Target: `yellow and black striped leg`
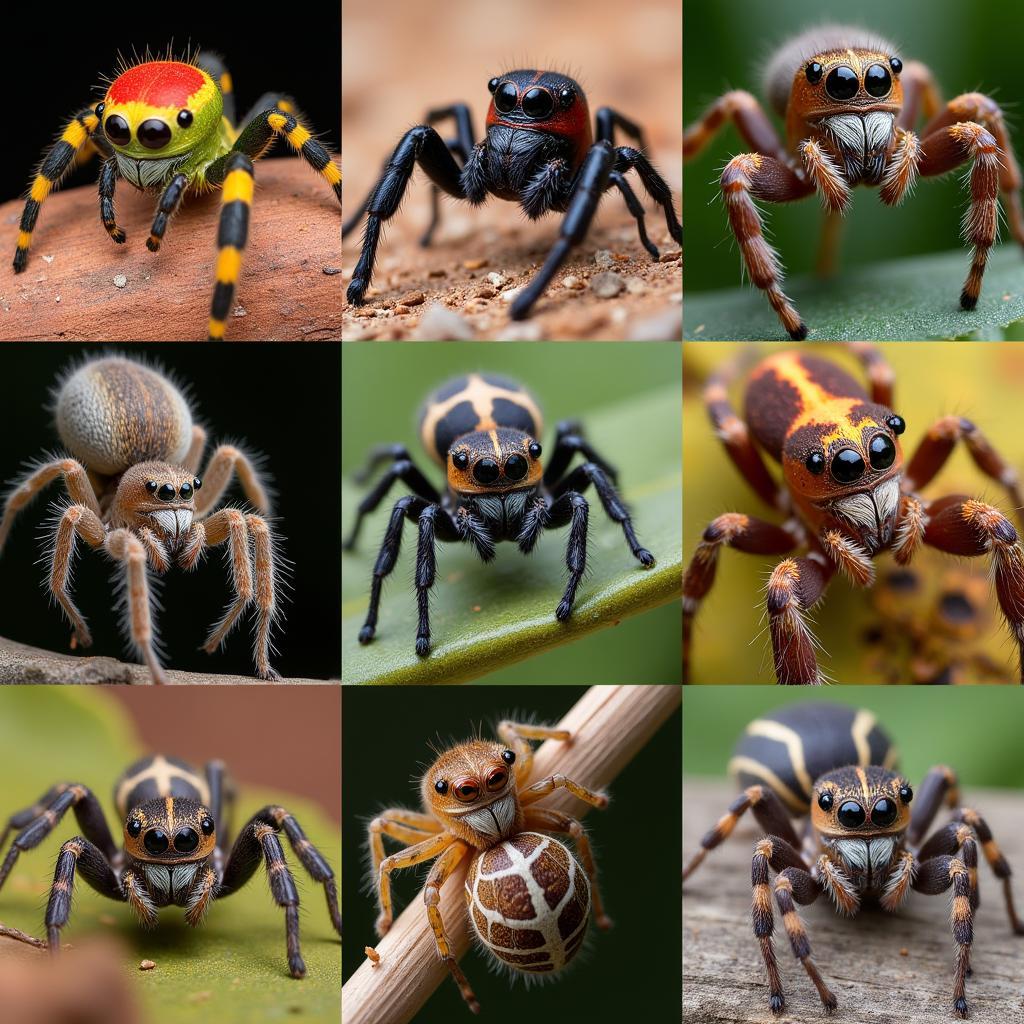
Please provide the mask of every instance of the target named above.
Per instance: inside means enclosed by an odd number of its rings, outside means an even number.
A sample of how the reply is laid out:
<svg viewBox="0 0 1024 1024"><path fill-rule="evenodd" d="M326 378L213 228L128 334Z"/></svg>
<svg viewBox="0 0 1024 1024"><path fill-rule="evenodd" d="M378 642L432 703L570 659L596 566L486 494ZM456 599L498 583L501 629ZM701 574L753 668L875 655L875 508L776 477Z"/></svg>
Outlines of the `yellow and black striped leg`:
<svg viewBox="0 0 1024 1024"><path fill-rule="evenodd" d="M199 67L208 72L217 84L222 94L224 115L233 126L236 122L236 110L232 79L228 67L219 55L211 52L202 52L197 55L196 62Z"/></svg>
<svg viewBox="0 0 1024 1024"><path fill-rule="evenodd" d="M66 842L62 845L57 861L45 917L48 944L52 955L60 952L61 932L68 922L71 910L76 870L80 870L84 878L94 890L111 899L124 902L126 898L108 859L102 851L83 837L79 836Z"/></svg>
<svg viewBox="0 0 1024 1024"><path fill-rule="evenodd" d="M187 176L179 173L173 177L162 193L153 222L150 235L147 241L147 248L154 253L158 251L169 221L176 211L181 202L188 184Z"/></svg>
<svg viewBox="0 0 1024 1024"><path fill-rule="evenodd" d="M77 154L89 141L100 122L92 108L83 108L66 126L60 138L48 152L32 183L20 223L16 252L13 261L13 267L16 274L25 270L33 233L41 205L73 165Z"/></svg>
<svg viewBox="0 0 1024 1024"><path fill-rule="evenodd" d="M208 329L209 340L224 340L226 323L231 312L235 286L240 274L242 256L247 240L250 209L254 190L253 163L245 153L234 152L229 155L226 166L227 171L222 190L222 202L217 243L219 248L216 270L216 282Z"/></svg>
<svg viewBox="0 0 1024 1024"><path fill-rule="evenodd" d="M100 174L99 185L100 209L102 222L106 230L114 242L120 244L124 243L126 239L126 233L117 225L116 221L114 200L117 176L118 176L116 158L110 157L104 163Z"/></svg>

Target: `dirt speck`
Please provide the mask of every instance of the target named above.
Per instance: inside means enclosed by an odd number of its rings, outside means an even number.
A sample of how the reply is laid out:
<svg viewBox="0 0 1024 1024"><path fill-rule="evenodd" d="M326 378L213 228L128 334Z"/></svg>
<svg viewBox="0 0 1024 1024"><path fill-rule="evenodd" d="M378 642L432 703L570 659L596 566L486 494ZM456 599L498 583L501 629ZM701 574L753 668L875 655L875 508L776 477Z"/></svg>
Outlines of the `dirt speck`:
<svg viewBox="0 0 1024 1024"><path fill-rule="evenodd" d="M127 277L123 274L118 274L113 277L113 282L116 288L122 289L126 287L127 283Z"/></svg>
<svg viewBox="0 0 1024 1024"><path fill-rule="evenodd" d="M613 298L622 292L626 287L625 282L619 274L612 271L606 271L594 276L590 282L591 289L599 298Z"/></svg>
<svg viewBox="0 0 1024 1024"><path fill-rule="evenodd" d="M144 971L148 971L152 970L157 966L155 962L149 959L145 959L140 962L139 966L139 970Z"/></svg>

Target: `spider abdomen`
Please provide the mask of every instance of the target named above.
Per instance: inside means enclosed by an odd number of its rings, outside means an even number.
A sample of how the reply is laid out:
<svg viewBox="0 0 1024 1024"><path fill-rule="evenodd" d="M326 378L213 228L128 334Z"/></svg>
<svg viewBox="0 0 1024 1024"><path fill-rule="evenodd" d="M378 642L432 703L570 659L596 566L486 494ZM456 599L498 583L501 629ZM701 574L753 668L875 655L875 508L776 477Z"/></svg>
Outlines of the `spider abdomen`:
<svg viewBox="0 0 1024 1024"><path fill-rule="evenodd" d="M465 884L467 906L474 929L480 941L500 963L527 974L549 974L562 970L580 949L587 931L591 901L590 887L586 874L567 847L550 836L525 831L478 854L471 864Z"/></svg>
<svg viewBox="0 0 1024 1024"><path fill-rule="evenodd" d="M56 424L61 440L71 454L79 458L91 469L104 475L113 476L140 462L152 461L179 464L184 457L191 439L193 423L190 408L183 394L169 379L150 367L121 357L105 357L86 362L60 384L56 402Z"/></svg>

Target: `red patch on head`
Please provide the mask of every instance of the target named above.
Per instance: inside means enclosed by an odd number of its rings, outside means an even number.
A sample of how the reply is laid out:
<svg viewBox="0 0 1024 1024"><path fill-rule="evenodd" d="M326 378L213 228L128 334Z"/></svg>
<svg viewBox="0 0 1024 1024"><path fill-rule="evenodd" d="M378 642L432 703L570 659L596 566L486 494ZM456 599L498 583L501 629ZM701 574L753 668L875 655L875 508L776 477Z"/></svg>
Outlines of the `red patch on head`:
<svg viewBox="0 0 1024 1024"><path fill-rule="evenodd" d="M155 107L186 107L189 98L202 88L206 81L202 72L194 66L179 62L155 61L137 65L118 77L111 85L108 94L113 103L124 103L139 101Z"/></svg>

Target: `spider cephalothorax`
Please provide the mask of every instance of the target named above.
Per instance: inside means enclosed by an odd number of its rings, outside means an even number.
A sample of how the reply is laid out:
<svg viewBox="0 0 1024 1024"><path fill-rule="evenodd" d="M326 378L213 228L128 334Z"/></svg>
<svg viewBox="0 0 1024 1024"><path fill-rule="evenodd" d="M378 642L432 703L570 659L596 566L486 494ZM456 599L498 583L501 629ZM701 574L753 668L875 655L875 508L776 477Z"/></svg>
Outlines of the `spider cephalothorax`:
<svg viewBox="0 0 1024 1024"><path fill-rule="evenodd" d="M918 494L940 471L957 444L962 441L979 470L1006 489L1014 509L1024 506L1017 475L970 420L955 416L941 417L925 436L906 465L900 441L907 424L892 408L893 373L874 348L859 345L855 350L869 372L870 391L832 360L792 350L765 358L751 371L745 391L745 423L733 410L727 391L734 366L710 376L703 396L710 418L730 458L761 499L788 518L781 526L740 513L722 514L707 527L684 577L684 681L688 681L693 619L714 581L722 545L758 555L806 553L781 560L770 575L766 600L776 677L780 684L818 684L823 680L805 614L819 601L837 569L856 587L874 583L876 555L890 550L900 565L907 565L922 544L950 554L991 557L999 604L1016 640L1024 673L1024 553L1010 519L992 505L960 494L927 501ZM782 466L781 483L770 474L762 452Z"/></svg>
<svg viewBox="0 0 1024 1024"><path fill-rule="evenodd" d="M270 510L268 497L253 462L233 444L219 445L211 455L204 474L198 472L207 441L206 431L195 422L188 402L179 387L160 372L133 360L117 356L88 360L66 375L56 388L55 415L57 429L68 455L46 459L14 486L6 500L0 524L0 552L17 513L54 479L62 478L70 501L55 506L52 543L47 553L49 590L68 616L78 644L87 648L93 640L71 594L72 569L78 540L105 553L122 568L127 585L127 632L133 648L144 660L155 683L167 680L157 655L147 572L166 573L175 565L187 571L196 568L210 547L225 544L229 551L233 600L203 645L210 654L218 648L247 610L255 606L255 658L257 675L264 679L280 678L270 664L271 628L278 614L277 585L282 568L266 513ZM263 515L240 508L215 508L236 473L248 501Z"/></svg>
<svg viewBox="0 0 1024 1024"><path fill-rule="evenodd" d="M433 181L432 220L421 242L428 245L439 220L438 190L478 206L490 195L518 203L533 220L550 211L565 212L560 235L540 271L511 303L511 317L525 319L571 251L585 236L603 193L616 187L636 221L640 241L655 260L659 252L647 237L643 208L623 175L634 169L652 200L662 207L670 236L681 244L682 233L669 186L644 155L646 147L641 128L614 110L603 106L596 113L596 143L585 94L576 80L554 71L511 70L489 80L488 88L492 96L487 115L485 141L474 143L470 111L464 103L428 111L425 124L410 129L400 141L375 188L343 226L343 238L367 215L363 247L346 295L354 305L362 305L371 280L382 225L395 214L417 162ZM447 143L431 125L450 117L456 122L457 138ZM616 129L634 138L640 149L615 145Z"/></svg>
<svg viewBox="0 0 1024 1024"><path fill-rule="evenodd" d="M1024 936L1012 896L1010 869L984 819L972 808L960 807L956 774L947 766L931 768L916 793L908 778L896 769L897 751L871 711L818 702L793 704L751 722L737 744L730 766L743 791L707 835L683 872L685 882L708 855L733 833L739 820L749 809L766 835L755 844L751 867L753 930L767 971L770 1010L779 1015L786 1005L774 944L773 894L793 952L816 989L826 1012L837 1009L837 1000L812 960L810 941L796 905L812 904L824 892L840 914L853 916L868 902L888 912L898 912L912 890L929 896L951 892L951 929L956 949L952 1007L957 1017L967 1017L966 981L970 968L975 915L978 905L977 867L979 847L1002 886L1011 931ZM955 812L949 823L928 835L943 804ZM793 819L805 819L799 832Z"/></svg>
<svg viewBox="0 0 1024 1024"><path fill-rule="evenodd" d="M445 962L470 1009L480 1010L476 998L452 951L439 910L440 889L464 859L469 858L465 887L467 911L480 944L503 966L532 978L549 977L565 967L582 947L592 910L597 927L608 928L611 923L604 913L590 846L581 824L572 817L535 804L560 787L594 807L607 807L608 798L558 774L528 785L534 756L529 740L550 739L569 741L569 731L503 721L498 726L499 743L477 738L442 751L421 777L422 813L395 807L381 812L369 825L374 881L381 909L375 926L379 937L390 931L393 915L390 874L396 870L438 858L427 880L424 898L439 957ZM384 834L409 848L385 858ZM555 837L550 832L572 836L580 861Z"/></svg>
<svg viewBox="0 0 1024 1024"><path fill-rule="evenodd" d="M419 530L416 576L419 617L415 651L423 657L430 652L429 594L435 578L435 539L470 543L486 563L495 556L495 542L515 541L524 554L531 552L545 529L570 525L566 559L570 579L554 615L560 620L568 619L585 569L589 507L583 493L592 483L607 515L621 526L630 551L646 569L654 565L654 556L638 542L629 512L615 488L617 473L586 441L580 424L569 420L558 424L553 451L544 466L539 440L543 425L537 400L518 383L494 374L472 374L447 382L430 395L420 413L420 437L429 456L446 470L447 492L442 496L411 460L411 456L401 444L375 447L361 479L367 479L379 463L390 459L391 467L361 504L345 547L353 549L364 517L378 506L395 482L401 479L414 493L397 501L374 569L368 613L358 639L369 644L375 636L382 582L393 569L399 549L404 518L417 523ZM575 452L581 453L587 461L566 473Z"/></svg>
<svg viewBox="0 0 1024 1024"><path fill-rule="evenodd" d="M161 194L146 247L157 253L170 220L187 191L199 192L218 187L222 189L223 205L218 236L219 252L209 328L210 339L223 339L248 233L249 210L253 195L253 161L264 155L277 136L283 136L294 151L328 182L341 202L341 174L326 150L299 120L293 100L282 94L266 94L237 128L231 78L221 59L212 54L200 54L194 60L148 59L119 71L96 106L82 109L63 131L62 136L46 156L32 183L23 215L13 264L15 272L24 271L40 206L81 156L97 150L104 159L99 181L101 221L114 243L124 243L127 235L116 223L114 204L115 183L120 178L143 190L159 190Z"/></svg>
<svg viewBox="0 0 1024 1024"><path fill-rule="evenodd" d="M971 267L960 296L961 307L970 310L977 305L989 250L996 240L1000 191L1013 237L1024 246L1024 218L1020 198L1022 178L999 106L984 93L964 93L944 105L929 69L917 61L904 62L894 44L861 29L832 25L806 31L779 48L764 70L764 92L776 114L786 122L784 142L754 96L744 90L725 93L684 136L684 158L696 157L726 120L732 120L751 151L732 158L722 173L720 187L751 283L762 289L791 338L804 339L809 330L783 291L781 261L763 236L761 218L752 201L789 202L817 193L828 214L846 213L854 185L879 186L882 203L897 205L912 191L916 178L940 176L970 161L970 210L964 220L964 239L973 249ZM829 247L818 260L822 269L831 269L833 254ZM921 114L927 119L919 137L913 130ZM836 234L826 236L831 247Z"/></svg>
<svg viewBox="0 0 1024 1024"><path fill-rule="evenodd" d="M315 881L323 885L333 927L341 935L341 922L334 876L329 864L304 834L296 819L283 807L270 805L257 812L243 827L229 850L226 836L218 833L218 822L230 816L233 793L221 761L210 761L201 775L181 760L158 755L144 758L129 767L114 785L114 803L123 823L123 847L117 847L97 797L83 784L60 783L52 787L32 806L10 816L0 837L0 849L13 829L17 835L0 868L0 889L21 853L41 844L72 807L83 834L62 844L46 913L47 940L54 955L60 951L62 930L69 921L76 872L103 896L129 904L147 928L157 925L159 909L174 906L186 908L185 919L193 928L201 924L212 902L237 892L252 876L263 859L273 899L285 912L289 971L295 979L307 973L299 942L299 897L281 847L280 832L286 834L296 856Z"/></svg>

